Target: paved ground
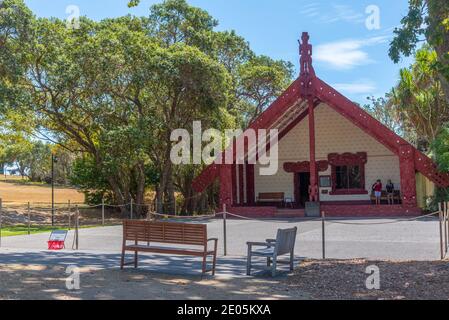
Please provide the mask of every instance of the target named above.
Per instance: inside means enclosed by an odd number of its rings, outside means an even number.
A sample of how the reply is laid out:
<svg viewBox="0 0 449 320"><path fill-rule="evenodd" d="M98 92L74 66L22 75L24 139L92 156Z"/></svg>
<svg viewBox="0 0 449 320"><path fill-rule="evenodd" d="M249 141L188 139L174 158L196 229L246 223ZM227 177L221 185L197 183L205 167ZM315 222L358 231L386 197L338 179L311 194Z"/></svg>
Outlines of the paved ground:
<svg viewBox="0 0 449 320"><path fill-rule="evenodd" d="M347 225L326 223L326 258L341 259L359 258L397 260L437 260L439 256L439 246L438 221L433 219L378 225ZM122 227L106 227L80 230L79 252L72 252L73 231L69 233L67 240L67 249L61 252L45 252L48 234L40 234L28 236L7 237L2 239L2 246L0 250L0 264L29 264L62 265L74 264L85 267L106 268L115 268L118 264L120 253L122 234ZM221 220L207 221L209 237L219 237L219 250L218 273L227 276L243 276L245 272L246 241L259 241L275 237L276 229L298 226L300 232L297 238L296 253L297 258L321 258L322 225L320 221L288 220L247 221L237 220L228 220L227 231L227 242L228 257L223 257L223 224ZM200 263L197 258L143 255L140 266L151 271L198 274ZM396 221L391 219L385 220L360 220L346 219L335 222L364 223L380 223ZM261 262L262 270L265 263Z"/></svg>

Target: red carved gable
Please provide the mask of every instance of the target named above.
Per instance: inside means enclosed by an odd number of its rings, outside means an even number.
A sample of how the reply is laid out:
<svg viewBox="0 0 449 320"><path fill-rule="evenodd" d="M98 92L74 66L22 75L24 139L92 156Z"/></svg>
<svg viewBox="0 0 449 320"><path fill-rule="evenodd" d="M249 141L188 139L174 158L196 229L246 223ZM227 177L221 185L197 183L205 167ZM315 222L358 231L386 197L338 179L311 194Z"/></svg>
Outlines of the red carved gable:
<svg viewBox="0 0 449 320"><path fill-rule="evenodd" d="M307 98L315 101L315 106L321 102L325 103L375 139L397 155L400 156L400 149L406 145L414 149L414 169L420 172L439 187L449 187L449 174L444 172L439 172L435 163L429 158L417 150L406 141L381 123L356 104L345 97L336 90L316 76L312 63L312 47L309 43L309 37L307 33L303 33L302 38L302 43L300 47L301 59L301 72L299 78L293 82L289 88L266 110L252 123L248 129L258 130L259 129L269 129L279 121L289 111L292 106L298 105ZM215 164L206 168L194 182L193 186L196 191L201 192L220 175L220 165ZM281 138L296 125L307 116L303 114L295 118L282 134ZM406 170L411 174L411 170Z"/></svg>

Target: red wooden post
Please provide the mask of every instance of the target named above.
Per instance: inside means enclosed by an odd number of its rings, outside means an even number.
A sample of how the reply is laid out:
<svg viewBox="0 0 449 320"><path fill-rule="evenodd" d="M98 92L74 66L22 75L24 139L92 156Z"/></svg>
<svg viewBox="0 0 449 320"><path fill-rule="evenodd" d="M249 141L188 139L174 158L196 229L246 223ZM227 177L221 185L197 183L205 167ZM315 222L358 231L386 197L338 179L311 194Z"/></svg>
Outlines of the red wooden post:
<svg viewBox="0 0 449 320"><path fill-rule="evenodd" d="M223 205L227 205L229 209L232 205L233 201L232 196L232 165L230 165L224 164L220 166L220 195L219 200L220 204L220 208L223 208Z"/></svg>
<svg viewBox="0 0 449 320"><path fill-rule="evenodd" d="M244 168L243 164L238 164L239 178L239 203L240 205L244 205Z"/></svg>
<svg viewBox="0 0 449 320"><path fill-rule="evenodd" d="M317 177L316 156L315 151L316 153L315 144L315 125L314 108L314 104L312 98L308 99L309 109L309 127L310 161L310 187L311 185L310 194L310 198L317 202L318 198Z"/></svg>
<svg viewBox="0 0 449 320"><path fill-rule="evenodd" d="M410 207L417 207L416 182L415 155L414 151L415 151L414 147L408 144L404 144L399 147L400 179L401 177L401 188L402 200L403 206Z"/></svg>
<svg viewBox="0 0 449 320"><path fill-rule="evenodd" d="M236 179L237 166L238 165L234 164L232 166L232 182L233 200L233 204L238 204L236 203L237 195L237 177Z"/></svg>
<svg viewBox="0 0 449 320"><path fill-rule="evenodd" d="M246 178L247 198L247 204L250 205L255 205L255 179L254 175L255 173L254 168L254 164L250 164L246 163Z"/></svg>

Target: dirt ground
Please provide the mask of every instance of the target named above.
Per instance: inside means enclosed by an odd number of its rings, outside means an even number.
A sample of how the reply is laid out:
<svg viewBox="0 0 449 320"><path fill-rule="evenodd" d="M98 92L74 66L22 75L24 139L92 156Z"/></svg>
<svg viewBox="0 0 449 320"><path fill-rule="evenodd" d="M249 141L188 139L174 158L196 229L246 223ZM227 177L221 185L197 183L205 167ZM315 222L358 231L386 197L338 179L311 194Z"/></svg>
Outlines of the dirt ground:
<svg viewBox="0 0 449 320"><path fill-rule="evenodd" d="M220 300L251 299L304 299L308 298L300 293L292 295L287 288L283 288L282 280L274 280L270 278L224 278L207 276L203 280L198 276L177 276L141 271L130 268L123 271L117 269L109 270L94 270L84 269L80 270L80 290L71 291L66 289L66 281L67 275L62 267L49 268L44 266L37 266L10 265L8 266L0 266L0 300L10 299L43 300L51 299L64 300L98 299L143 300L172 300L183 299L199 300L216 299Z"/></svg>
<svg viewBox="0 0 449 320"><path fill-rule="evenodd" d="M339 299L350 300L354 299L419 300L449 300L449 260L430 262L426 261L412 262L367 261L362 259L351 260L304 261L288 279L288 286L295 291L305 290L312 299ZM378 267L380 279L380 290L366 290L366 280L371 274L366 273L368 266L374 266Z"/></svg>
<svg viewBox="0 0 449 320"><path fill-rule="evenodd" d="M51 203L51 188L47 185L31 185L23 184L20 179L10 179L8 176L8 180L0 179L0 197L3 201L5 206L9 204L26 204L27 202L36 203ZM61 203L65 203L69 200L73 203L84 203L84 195L75 189L70 188L56 187L55 190L55 202Z"/></svg>
<svg viewBox="0 0 449 320"><path fill-rule="evenodd" d="M269 277L233 278L208 277L202 280L198 277L165 275L131 269L121 270L80 270L80 290L71 291L66 289L66 271L60 267L30 266L16 265L0 266L0 299L56 299L60 300L79 299L216 299L224 300L243 299L296 299L300 300L315 299L386 299L391 300L414 299L449 299L449 261L439 262L397 262L354 260L334 260L324 261L309 260L301 263L292 275L273 279ZM380 271L380 290L367 290L365 283L368 276L365 272L367 266L376 265Z"/></svg>

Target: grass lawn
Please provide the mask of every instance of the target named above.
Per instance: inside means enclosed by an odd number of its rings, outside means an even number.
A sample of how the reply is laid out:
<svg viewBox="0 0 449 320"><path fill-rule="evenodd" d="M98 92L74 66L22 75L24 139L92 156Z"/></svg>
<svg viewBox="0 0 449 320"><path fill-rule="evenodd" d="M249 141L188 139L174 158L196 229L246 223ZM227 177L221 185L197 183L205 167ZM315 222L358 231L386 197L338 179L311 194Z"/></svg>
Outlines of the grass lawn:
<svg viewBox="0 0 449 320"><path fill-rule="evenodd" d="M2 198L5 207L15 204L26 204L27 202L36 203L51 203L51 186L46 184L29 182L27 179L22 180L20 177L15 177L7 176L6 180L3 176L0 176L0 198ZM73 188L61 186L55 186L55 202L60 203L67 203L69 199L73 203L84 203L84 194Z"/></svg>
<svg viewBox="0 0 449 320"><path fill-rule="evenodd" d="M3 226L1 232L1 236L4 237L23 235L27 235L28 233L28 226L24 225L20 225L16 226ZM66 227L62 227L54 226L56 227L48 226L37 226L35 225L30 227L30 233L32 234L45 233L49 233L53 230L68 230L68 228ZM94 228L100 226L80 226L80 229Z"/></svg>

